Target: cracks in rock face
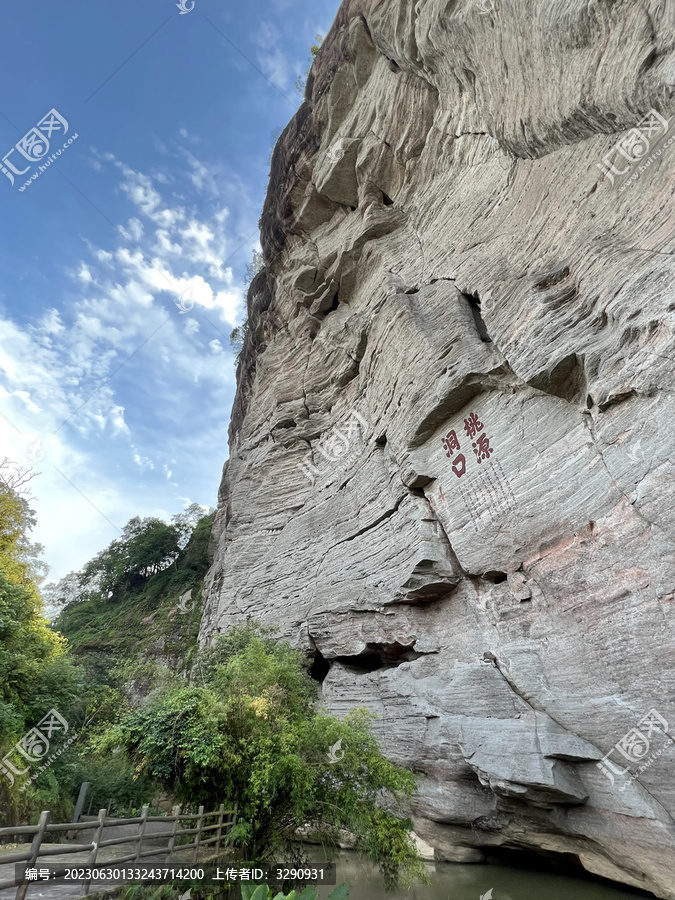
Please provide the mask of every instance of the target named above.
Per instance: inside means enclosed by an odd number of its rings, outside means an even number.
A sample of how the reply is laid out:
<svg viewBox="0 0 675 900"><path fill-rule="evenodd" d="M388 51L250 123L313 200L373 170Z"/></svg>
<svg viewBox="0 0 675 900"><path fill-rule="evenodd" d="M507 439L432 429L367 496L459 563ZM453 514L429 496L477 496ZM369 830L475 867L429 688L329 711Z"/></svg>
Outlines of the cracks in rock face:
<svg viewBox="0 0 675 900"><path fill-rule="evenodd" d="M489 333L485 322L481 313L481 301L478 294L463 294L469 305L480 339L484 343L492 343L492 339Z"/></svg>
<svg viewBox="0 0 675 900"><path fill-rule="evenodd" d="M384 521L392 517L398 510L405 497L401 497L392 509L388 510L378 517L375 521L359 530L348 538L343 541L337 543L333 546L336 547L343 543L347 543L357 538L380 525Z"/></svg>
<svg viewBox="0 0 675 900"><path fill-rule="evenodd" d="M599 446L594 433L592 420L590 414L586 414L582 418L592 440L597 453L608 476L612 484L623 498L628 506L633 512L640 519L650 528L654 528L669 542L671 546L675 546L671 535L662 527L649 519L635 506L630 497L618 483L608 466L602 450Z"/></svg>
<svg viewBox="0 0 675 900"><path fill-rule="evenodd" d="M509 672L507 666L491 653L485 653L484 658L489 659L516 696L531 709L545 714L566 733L577 733L568 728L551 714L541 703L527 697L520 689ZM638 778L634 779L643 790L670 821L675 824L675 822L669 812ZM604 755L602 750L586 737L582 737L585 741L596 749L602 759Z"/></svg>

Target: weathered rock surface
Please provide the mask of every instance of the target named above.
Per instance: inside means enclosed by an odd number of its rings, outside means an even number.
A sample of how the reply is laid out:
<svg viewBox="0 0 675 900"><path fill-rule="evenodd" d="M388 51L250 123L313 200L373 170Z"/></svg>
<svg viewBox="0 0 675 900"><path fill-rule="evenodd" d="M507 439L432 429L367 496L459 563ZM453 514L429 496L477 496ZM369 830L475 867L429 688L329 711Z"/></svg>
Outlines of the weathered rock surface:
<svg viewBox="0 0 675 900"><path fill-rule="evenodd" d="M675 132L675 3L671 0L564 0L539 5L525 0L345 0L308 80L306 100L277 145L261 228L266 268L250 286L249 318L213 542L214 562L205 586L204 642L249 616L280 625L281 634L315 656L325 705L338 714L363 703L381 716L375 726L387 754L423 774L415 809L415 830L444 859L479 860L483 848L497 845L574 854L589 871L675 899L675 707L675 470L673 463L675 308L675 144L664 146ZM625 153L612 152L607 177L598 165L620 139Z"/></svg>

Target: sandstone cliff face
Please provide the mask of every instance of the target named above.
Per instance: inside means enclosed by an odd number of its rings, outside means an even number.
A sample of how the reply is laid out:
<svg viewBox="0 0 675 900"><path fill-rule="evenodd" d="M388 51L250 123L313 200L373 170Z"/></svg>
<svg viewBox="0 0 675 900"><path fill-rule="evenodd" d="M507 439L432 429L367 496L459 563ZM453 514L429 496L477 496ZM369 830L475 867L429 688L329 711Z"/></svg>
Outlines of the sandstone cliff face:
<svg viewBox="0 0 675 900"><path fill-rule="evenodd" d="M592 872L675 899L675 683L673 619L675 604L675 470L673 463L675 293L673 287L675 132L675 3L671 0L417 0L345 0L308 81L307 99L276 147L262 227L265 265L249 294L250 331L243 352L214 538L215 560L207 580L202 642L251 616L280 626L281 634L314 656L326 707L339 714L360 703L380 715L375 726L387 754L424 775L415 808L415 828L443 860L478 860L487 845L572 853Z"/></svg>

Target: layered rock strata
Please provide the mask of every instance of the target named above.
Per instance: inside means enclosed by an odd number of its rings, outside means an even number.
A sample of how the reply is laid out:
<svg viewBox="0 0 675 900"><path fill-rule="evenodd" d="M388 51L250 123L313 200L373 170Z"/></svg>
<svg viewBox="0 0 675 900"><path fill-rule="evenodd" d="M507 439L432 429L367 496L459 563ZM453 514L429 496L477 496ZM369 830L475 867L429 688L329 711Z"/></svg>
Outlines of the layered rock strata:
<svg viewBox="0 0 675 900"><path fill-rule="evenodd" d="M675 683L673 615L675 604L674 332L675 154L675 4L670 0L479 0L345 0L309 76L306 99L274 150L270 187L261 222L265 266L249 292L249 328L241 359L202 624L202 642L251 617L279 625L281 634L313 656L325 706L339 714L363 704L379 715L375 728L387 755L421 773L414 813L416 829L443 860L479 860L493 846L573 854L589 871L675 899Z"/></svg>

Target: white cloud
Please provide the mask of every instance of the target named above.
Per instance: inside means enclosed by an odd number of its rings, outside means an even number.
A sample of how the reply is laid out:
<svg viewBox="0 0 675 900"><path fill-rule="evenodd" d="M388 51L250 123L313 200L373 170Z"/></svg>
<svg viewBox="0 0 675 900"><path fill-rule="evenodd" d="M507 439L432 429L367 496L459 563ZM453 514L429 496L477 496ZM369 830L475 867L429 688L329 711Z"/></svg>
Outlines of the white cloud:
<svg viewBox="0 0 675 900"><path fill-rule="evenodd" d="M278 29L270 21L261 20L255 33L250 39L262 49L255 56L261 69L274 85L284 92L292 88L297 74L297 69L283 52L284 40Z"/></svg>
<svg viewBox="0 0 675 900"><path fill-rule="evenodd" d="M47 308L37 320L25 326L0 315L0 394L6 419L0 418L0 440L7 455L26 465L34 464L30 450L39 438L44 449L35 490L39 528L36 537L46 545L54 579L81 565L109 542L132 515L148 515L156 506L160 482L168 493L161 502L179 501L173 490L196 492L193 480L204 476L194 468L195 455L214 458L213 489L214 495L226 441L227 408L234 386L233 358L226 335L244 316L244 286L236 280L226 258L242 243L223 202L212 203L213 211L167 204L161 192L163 181L134 171L107 152L96 160L119 175L119 187L136 213L126 219L125 232L143 252L117 238L118 244L101 248L84 241L87 255L66 267L74 292L60 309ZM174 304L187 295L195 306L180 316ZM196 163L184 176L205 177ZM210 281L206 279L211 269L219 269ZM202 411L198 400L209 397Z"/></svg>

